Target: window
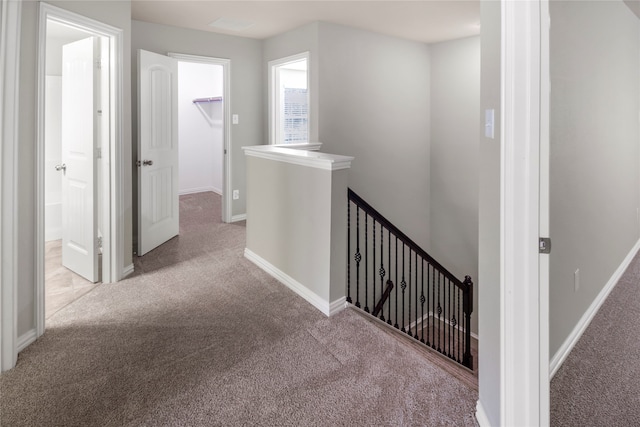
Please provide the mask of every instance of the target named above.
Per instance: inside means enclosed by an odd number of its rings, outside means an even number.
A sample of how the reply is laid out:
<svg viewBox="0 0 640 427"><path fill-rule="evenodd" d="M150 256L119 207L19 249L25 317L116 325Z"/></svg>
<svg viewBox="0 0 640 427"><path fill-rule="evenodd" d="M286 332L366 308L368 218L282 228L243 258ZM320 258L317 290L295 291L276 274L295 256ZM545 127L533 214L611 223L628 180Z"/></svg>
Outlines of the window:
<svg viewBox="0 0 640 427"><path fill-rule="evenodd" d="M309 142L309 103L308 52L270 62L270 143L275 144L287 144Z"/></svg>

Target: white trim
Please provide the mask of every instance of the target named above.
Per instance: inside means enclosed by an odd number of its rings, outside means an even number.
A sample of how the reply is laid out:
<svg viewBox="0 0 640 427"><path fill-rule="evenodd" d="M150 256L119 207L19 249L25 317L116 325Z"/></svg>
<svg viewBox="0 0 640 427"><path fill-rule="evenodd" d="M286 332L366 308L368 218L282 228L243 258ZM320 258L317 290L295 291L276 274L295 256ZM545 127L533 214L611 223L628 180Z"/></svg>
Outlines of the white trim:
<svg viewBox="0 0 640 427"><path fill-rule="evenodd" d="M123 279L125 278L134 272L134 264L132 263L127 266L125 266L122 272L121 279Z"/></svg>
<svg viewBox="0 0 640 427"><path fill-rule="evenodd" d="M310 77L311 63L309 50L301 53L273 60L268 62L268 121L269 145L285 145L283 144L277 144L277 128L275 112L277 108L275 104L278 98L274 96L273 89L277 84L273 68L306 59L307 61L307 89L308 123L307 136L311 139L311 89L310 85L311 81Z"/></svg>
<svg viewBox="0 0 640 427"><path fill-rule="evenodd" d="M232 224L234 222L238 222L243 221L247 219L247 216L245 212L244 214L240 214L232 216L231 220Z"/></svg>
<svg viewBox="0 0 640 427"><path fill-rule="evenodd" d="M348 304L346 300L346 296L344 296L330 303L329 312L329 317L330 317L342 311L347 308Z"/></svg>
<svg viewBox="0 0 640 427"><path fill-rule="evenodd" d="M36 341L38 336L37 333L36 329L31 329L24 334L19 337L17 342L18 352L19 353L31 344Z"/></svg>
<svg viewBox="0 0 640 427"><path fill-rule="evenodd" d="M545 313L548 301L541 301L538 239L539 239L540 130L541 14L540 1L522 2L502 0L501 32L501 157L500 212L500 285L501 293L499 303L500 321L500 425L549 425L549 404L544 394L548 387L548 371L542 372L548 364L548 354L541 353L546 346L542 342L548 335L548 319L542 318L540 313Z"/></svg>
<svg viewBox="0 0 640 427"><path fill-rule="evenodd" d="M110 46L109 53L109 92L110 118L110 140L103 144L103 160L105 165L109 165L108 173L110 178L103 194L106 215L103 224L103 283L121 280L124 261L124 219L122 213L124 195L122 177L125 169L123 164L122 145L124 140L122 127L123 117L123 30L43 2L39 4L38 55L37 82L38 87L37 122L37 160L36 173L37 177L36 252L36 328L37 336L43 335L45 329L44 284L44 127L45 115L44 111L45 87L46 37L47 21L58 22L90 33L96 36L108 38Z"/></svg>
<svg viewBox="0 0 640 427"><path fill-rule="evenodd" d="M626 257L610 278L604 287L597 296L575 326L570 334L555 354L550 363L550 371L549 380L551 380L557 372L579 340L582 335L593 319L608 296L615 287L630 264L640 249L640 240L638 240Z"/></svg>
<svg viewBox="0 0 640 427"><path fill-rule="evenodd" d="M257 146L247 146L242 148L246 156L250 156L303 166L332 171L350 168L353 157L297 149L283 148L282 146L266 145L259 145Z"/></svg>
<svg viewBox="0 0 640 427"><path fill-rule="evenodd" d="M232 175L232 159L233 153L232 149L231 108L232 104L231 93L231 60L229 59L184 54L169 52L168 56L180 61L219 65L223 67L223 129L224 133L223 150L223 174L222 191L218 194L222 194L222 222L233 222L232 215L233 208L231 179Z"/></svg>
<svg viewBox="0 0 640 427"><path fill-rule="evenodd" d="M476 407L475 417L477 422L480 427L492 427L490 422L486 414L486 412L481 402L479 401L478 400Z"/></svg>
<svg viewBox="0 0 640 427"><path fill-rule="evenodd" d="M321 142L308 142L307 143L303 143L281 144L272 144L272 146L277 147L296 149L306 150L311 151L320 151L322 144Z"/></svg>
<svg viewBox="0 0 640 427"><path fill-rule="evenodd" d="M331 316L332 312L332 304L327 301L273 265L246 247L244 252L245 258L246 258L252 262L257 266L277 280L289 288L327 316ZM340 303L340 299L333 303L339 305Z"/></svg>
<svg viewBox="0 0 640 427"><path fill-rule="evenodd" d="M201 193L207 192L211 192L215 193L219 195L222 195L222 190L219 189L211 186L212 187L199 187L187 189L184 189L179 191L179 195L185 195Z"/></svg>
<svg viewBox="0 0 640 427"><path fill-rule="evenodd" d="M17 267L17 219L19 218L17 198L18 192L17 184L19 131L20 42L21 28L22 1L3 1L1 5L0 16L0 80L0 144L0 257L2 266L0 276L0 316L1 320L0 339L0 371L5 371L15 367L18 351L17 328L17 281L16 277Z"/></svg>

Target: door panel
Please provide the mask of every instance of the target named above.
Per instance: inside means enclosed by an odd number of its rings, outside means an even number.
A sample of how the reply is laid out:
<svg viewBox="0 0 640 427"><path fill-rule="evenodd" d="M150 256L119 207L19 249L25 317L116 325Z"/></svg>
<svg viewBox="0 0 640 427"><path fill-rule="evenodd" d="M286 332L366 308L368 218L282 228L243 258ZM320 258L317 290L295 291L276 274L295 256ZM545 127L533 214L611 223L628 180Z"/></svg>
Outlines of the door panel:
<svg viewBox="0 0 640 427"><path fill-rule="evenodd" d="M98 281L98 263L96 191L97 181L96 155L97 137L97 119L99 80L96 63L99 53L99 38L89 37L63 46L61 133L62 163L58 168L62 174L62 216L63 220L62 255L62 263L66 267L94 283Z"/></svg>
<svg viewBox="0 0 640 427"><path fill-rule="evenodd" d="M138 255L143 255L175 236L179 233L178 162L178 147L177 80L178 70L177 61L168 57L140 50L139 55L139 122L138 155Z"/></svg>

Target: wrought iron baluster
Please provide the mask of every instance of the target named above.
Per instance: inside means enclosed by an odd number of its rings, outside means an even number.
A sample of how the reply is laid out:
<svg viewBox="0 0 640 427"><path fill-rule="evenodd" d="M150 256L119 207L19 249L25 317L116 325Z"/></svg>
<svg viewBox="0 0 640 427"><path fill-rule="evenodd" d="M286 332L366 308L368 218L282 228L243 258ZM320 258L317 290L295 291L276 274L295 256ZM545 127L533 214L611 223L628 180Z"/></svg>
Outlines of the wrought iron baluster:
<svg viewBox="0 0 640 427"><path fill-rule="evenodd" d="M415 265L415 278L414 282L415 286L415 291L414 295L416 299L414 304L415 308L415 317L416 327L414 330L414 339L418 339L418 331L417 327L418 323L418 260L417 253L415 253L414 261ZM422 322L422 319L419 320Z"/></svg>
<svg viewBox="0 0 640 427"><path fill-rule="evenodd" d="M460 338L461 334L460 333L461 331L459 325L457 328L457 357L456 359L459 364L460 362L460 351L461 343ZM459 302L460 294L460 289L456 289L456 307L457 319L460 319L460 306Z"/></svg>
<svg viewBox="0 0 640 427"><path fill-rule="evenodd" d="M451 357L451 342L452 336L453 330L452 332L451 305L451 282L448 278L447 281L448 285L448 310L447 317L449 326L448 341L448 356Z"/></svg>
<svg viewBox="0 0 640 427"><path fill-rule="evenodd" d="M402 326L401 331L406 333L405 324L405 292L407 285L404 274L405 268L405 245L403 242L402 253L402 280L401 284L402 292Z"/></svg>
<svg viewBox="0 0 640 427"><path fill-rule="evenodd" d="M408 285L409 289L408 302L408 328L407 333L410 337L412 335L411 328L411 291L412 269L412 259L411 254L412 250L410 248L409 250L409 270L408 275L409 281Z"/></svg>
<svg viewBox="0 0 640 427"><path fill-rule="evenodd" d="M372 246L372 255L373 253L372 262L372 283L373 303L374 308L376 304L376 270L376 221L374 218L373 221ZM367 287L369 284L367 282Z"/></svg>
<svg viewBox="0 0 640 427"><path fill-rule="evenodd" d="M388 232L387 240L388 246L388 268L391 270L391 233L389 229ZM392 324L391 319L391 303L389 300L388 309L387 324L391 325ZM390 271L389 272L389 280L391 280L391 271Z"/></svg>
<svg viewBox="0 0 640 427"><path fill-rule="evenodd" d="M351 294L351 258L350 260L351 254L351 202L348 202L347 205L348 214L347 229L347 288L347 297L346 301L349 303L352 303Z"/></svg>
<svg viewBox="0 0 640 427"><path fill-rule="evenodd" d="M473 370L473 358L471 354L471 315L473 307L473 283L470 276L466 276L463 284L464 288L463 299L465 322L465 351L463 357L463 365Z"/></svg>
<svg viewBox="0 0 640 427"><path fill-rule="evenodd" d="M436 335L435 331L436 317L437 311L435 305L436 280L436 270L434 265L432 280L432 297L431 306L432 328L432 348L436 350Z"/></svg>
<svg viewBox="0 0 640 427"><path fill-rule="evenodd" d="M438 276L438 284L437 289L438 297L437 295L438 303L437 311L438 315L438 339L437 350L442 353L441 346L441 338L442 322L441 320L442 310L440 294L441 280L441 274L439 271Z"/></svg>
<svg viewBox="0 0 640 427"><path fill-rule="evenodd" d="M424 333L424 306L425 302L424 289L424 259L421 259L421 294L420 298L421 306L421 337L420 341L425 344Z"/></svg>
<svg viewBox="0 0 640 427"><path fill-rule="evenodd" d="M397 285L398 281L398 238L396 235L395 242L395 275L396 283ZM397 330L399 328L398 319L398 286L396 285L395 300L395 321L394 326Z"/></svg>
<svg viewBox="0 0 640 427"><path fill-rule="evenodd" d="M356 307L360 308L361 304L359 299L360 295L360 264L362 257L360 250L360 209L358 205L356 208L356 253L354 258L356 262Z"/></svg>
<svg viewBox="0 0 640 427"><path fill-rule="evenodd" d="M369 250L368 241L368 215L369 214L365 213L365 253L364 257L365 261L365 303L364 311L369 313L368 298L368 259L368 248Z"/></svg>
<svg viewBox="0 0 640 427"><path fill-rule="evenodd" d="M431 341L429 333L430 331L429 327L430 325L431 315L432 311L430 311L429 306L430 308L429 302L430 304L429 295L429 287L431 279L431 264L427 262L427 279L426 306L428 311L427 316L427 326L426 328L427 332L427 336L426 345L430 346L430 341Z"/></svg>
<svg viewBox="0 0 640 427"><path fill-rule="evenodd" d="M380 279L380 285L381 287L380 291L380 295L381 301L384 297L384 279L386 272L384 266L384 249L383 245L384 237L384 229L381 223L380 230L380 267L379 271ZM385 321L384 312L383 308L379 311L381 312L380 320Z"/></svg>

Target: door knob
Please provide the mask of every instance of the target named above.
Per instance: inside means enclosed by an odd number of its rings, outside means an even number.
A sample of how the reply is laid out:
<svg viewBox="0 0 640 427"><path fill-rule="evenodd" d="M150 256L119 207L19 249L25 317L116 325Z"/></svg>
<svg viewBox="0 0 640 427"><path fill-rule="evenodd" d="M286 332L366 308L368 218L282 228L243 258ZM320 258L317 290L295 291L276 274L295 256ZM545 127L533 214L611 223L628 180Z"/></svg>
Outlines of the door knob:
<svg viewBox="0 0 640 427"><path fill-rule="evenodd" d="M55 170L58 171L66 171L66 164L62 163L64 164L59 164L55 166Z"/></svg>

